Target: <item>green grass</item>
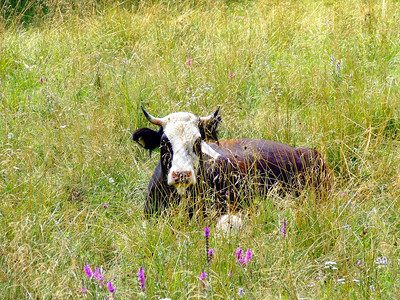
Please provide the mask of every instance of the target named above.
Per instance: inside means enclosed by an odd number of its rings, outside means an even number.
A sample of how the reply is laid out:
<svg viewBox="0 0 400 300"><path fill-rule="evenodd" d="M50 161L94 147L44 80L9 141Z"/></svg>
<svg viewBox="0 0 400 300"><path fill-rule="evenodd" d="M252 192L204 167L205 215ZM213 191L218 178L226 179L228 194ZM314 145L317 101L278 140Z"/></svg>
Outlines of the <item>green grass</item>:
<svg viewBox="0 0 400 300"><path fill-rule="evenodd" d="M399 94L400 66L400 10L397 1L204 1L159 1L116 4L108 1L69 4L60 0L47 8L48 14L34 18L31 23L20 24L21 16L14 14L0 22L0 196L0 292L3 299L102 299L110 295L93 280L88 280L83 270L85 263L102 268L107 281L112 281L119 299L158 298L184 299L195 298L236 299L239 287L244 289L246 299L304 298L313 299L395 299L400 292L399 274L400 120ZM212 222L205 223L211 228L210 246L216 253L213 263L206 263L203 221L186 223L184 212L144 225L143 204L146 188L158 158L158 152L150 156L130 141L130 135L136 128L150 126L138 108L143 104L152 115L161 116L177 111L188 111L207 116L220 104L223 121L219 138L253 137L273 140L297 146L314 147L322 153L336 174L336 185L332 195L317 205L307 194L301 199L282 199L273 193L264 198L257 198L242 232L234 236L217 236ZM253 250L253 262L243 270L235 261L234 252L239 248ZM146 292L141 294L136 273L141 266L146 272ZM203 270L208 273L208 287L204 289L198 277ZM286 239L280 232L284 219L288 222ZM381 256L387 257L387 265L375 264ZM327 261L335 261L337 270L325 267ZM88 292L82 295L82 279Z"/></svg>

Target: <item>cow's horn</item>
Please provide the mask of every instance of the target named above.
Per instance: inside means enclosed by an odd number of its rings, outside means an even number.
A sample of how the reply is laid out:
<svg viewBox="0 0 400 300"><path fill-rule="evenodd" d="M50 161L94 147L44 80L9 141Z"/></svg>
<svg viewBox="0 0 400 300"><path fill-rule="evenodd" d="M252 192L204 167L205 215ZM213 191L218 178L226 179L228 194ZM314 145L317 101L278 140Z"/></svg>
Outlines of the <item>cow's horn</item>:
<svg viewBox="0 0 400 300"><path fill-rule="evenodd" d="M218 106L216 111L215 111L213 115L215 116L213 117L217 117L218 114L221 106Z"/></svg>
<svg viewBox="0 0 400 300"><path fill-rule="evenodd" d="M153 124L160 126L162 126L162 119L158 118L155 117L151 115L146 111L142 105L141 104L141 108L146 118Z"/></svg>
<svg viewBox="0 0 400 300"><path fill-rule="evenodd" d="M218 106L217 110L215 112L208 116L204 117L200 117L200 120L203 121L208 121L212 119L217 117L220 109L220 106Z"/></svg>

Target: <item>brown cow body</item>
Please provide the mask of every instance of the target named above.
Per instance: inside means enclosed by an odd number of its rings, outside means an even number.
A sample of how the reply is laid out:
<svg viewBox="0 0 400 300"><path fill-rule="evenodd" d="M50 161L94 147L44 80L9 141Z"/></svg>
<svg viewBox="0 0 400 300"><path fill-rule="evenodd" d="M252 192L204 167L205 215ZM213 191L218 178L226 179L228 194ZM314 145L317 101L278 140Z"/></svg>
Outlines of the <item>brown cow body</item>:
<svg viewBox="0 0 400 300"><path fill-rule="evenodd" d="M209 117L205 121L199 117L199 136L194 139L185 135L171 137L173 131L165 125L167 116L157 123L161 128L158 132L153 131L149 134L150 129L139 129L133 135L133 139L137 141L145 148L152 150L152 147L145 145L153 145L156 138L161 148L161 157L149 184L145 205L145 214L149 216L160 213L167 208L178 204L184 196L191 199L189 211L190 217L199 203L197 199L212 199L212 208L220 214L240 209L243 204L248 204L252 193L265 193L276 187L281 192L288 192L296 194L307 186L311 188L319 195L327 189L329 178L328 170L321 155L315 150L308 148L296 148L288 145L266 140L254 139L210 140L210 136L216 138L216 127L220 119L218 111ZM170 130L169 136L166 135L164 127ZM186 164L185 159L194 163ZM182 126L189 126L184 121Z"/></svg>

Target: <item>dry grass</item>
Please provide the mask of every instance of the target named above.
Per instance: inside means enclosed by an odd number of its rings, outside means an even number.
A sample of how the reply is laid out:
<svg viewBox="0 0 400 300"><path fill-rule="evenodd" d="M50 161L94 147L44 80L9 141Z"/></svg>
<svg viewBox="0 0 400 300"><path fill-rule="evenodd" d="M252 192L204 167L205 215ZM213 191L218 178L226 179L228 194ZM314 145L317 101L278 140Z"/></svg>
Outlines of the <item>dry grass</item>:
<svg viewBox="0 0 400 300"><path fill-rule="evenodd" d="M87 278L83 270L85 262L103 269L107 281L114 282L116 298L238 298L238 289L243 288L247 298L308 298L312 299L353 298L396 298L399 292L399 162L399 68L400 30L397 23L400 11L395 1L296 1L274 2L261 0L232 2L216 1L180 2L158 1L116 5L108 1L83 3L49 2L49 13L24 26L18 24L18 15L2 20L0 42L0 192L0 289L4 299L54 299L107 297L107 290ZM279 198L275 193L255 200L252 216L245 220L245 229L236 236L216 236L212 223L210 245L216 252L214 263L206 264L203 224L182 222L182 213L143 226L143 203L145 190L157 159L157 152L151 157L130 142L131 131L148 125L138 108L142 103L152 114L161 116L176 111L189 111L202 115L208 114L221 104L223 121L220 138L254 137L274 140L297 146L315 147L325 156L338 179L333 195L321 205L316 205L308 194L297 200ZM242 269L235 261L234 252L239 247L253 250L252 265ZM147 274L147 292L141 294L136 276L140 266ZM207 270L210 286L205 290L199 279L202 270ZM284 219L287 223L287 238L280 234ZM88 291L81 295L82 278ZM387 264L376 264L381 257L387 258Z"/></svg>

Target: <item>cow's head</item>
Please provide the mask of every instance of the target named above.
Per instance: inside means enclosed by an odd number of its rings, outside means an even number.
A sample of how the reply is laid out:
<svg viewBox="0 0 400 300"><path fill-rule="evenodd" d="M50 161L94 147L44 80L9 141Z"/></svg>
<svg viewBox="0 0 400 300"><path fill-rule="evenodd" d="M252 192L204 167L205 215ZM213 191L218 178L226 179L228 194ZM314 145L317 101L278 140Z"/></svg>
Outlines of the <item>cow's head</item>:
<svg viewBox="0 0 400 300"><path fill-rule="evenodd" d="M218 112L220 107L212 114L206 117L199 117L191 113L185 112L172 113L162 118L153 117L142 107L143 112L146 118L152 123L161 128L157 131L147 128L143 128L136 130L133 134L132 139L137 142L146 149L153 150L160 146L161 156L161 164L163 175L167 177L167 183L177 188L178 193L183 194L187 187L197 182L196 178L199 170L201 158L203 153L214 157L219 156L204 140L217 140L217 128L221 118Z"/></svg>

